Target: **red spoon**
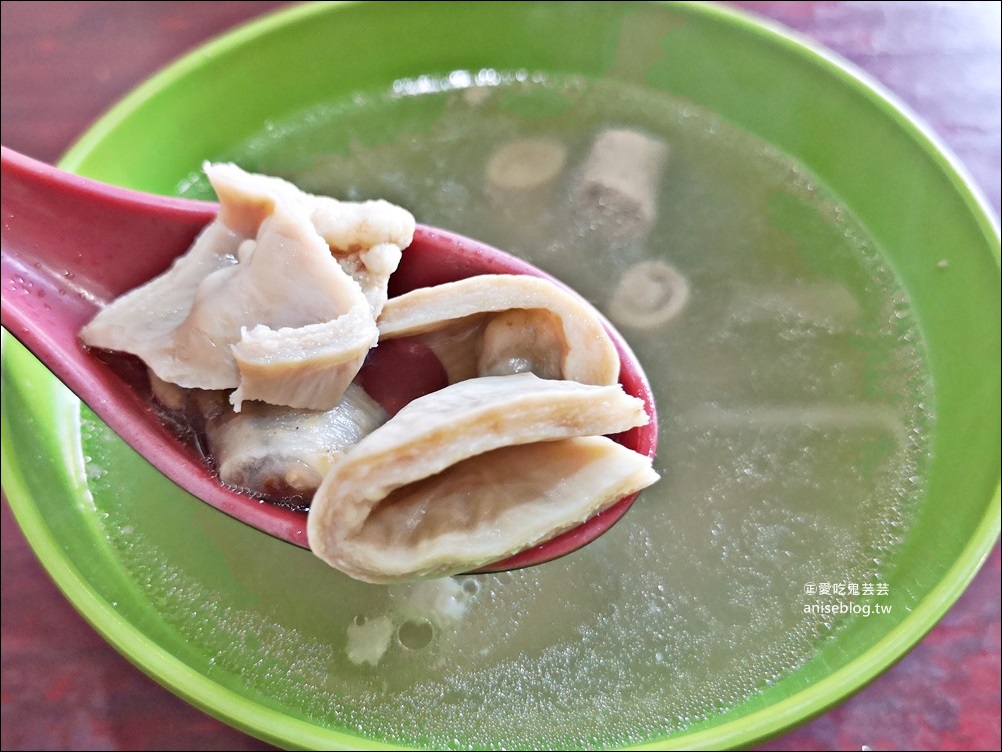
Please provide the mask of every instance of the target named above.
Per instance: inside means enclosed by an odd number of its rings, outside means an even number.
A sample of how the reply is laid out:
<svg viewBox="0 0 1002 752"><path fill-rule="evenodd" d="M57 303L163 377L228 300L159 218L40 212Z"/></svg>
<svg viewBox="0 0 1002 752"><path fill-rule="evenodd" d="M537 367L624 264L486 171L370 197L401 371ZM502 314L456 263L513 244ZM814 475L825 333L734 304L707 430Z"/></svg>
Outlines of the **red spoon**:
<svg viewBox="0 0 1002 752"><path fill-rule="evenodd" d="M137 452L183 489L229 515L272 536L308 549L305 512L262 501L221 484L196 448L180 439L155 411L145 369L129 359L105 360L82 345L77 333L105 303L163 272L177 256L186 251L200 230L216 216L217 204L157 196L118 188L70 174L2 147L2 324ZM412 245L405 250L400 266L391 278L390 295L485 273L547 275L527 263L474 240L419 224ZM479 571L502 571L547 562L591 542L621 518L636 496L625 498L576 528ZM653 400L644 372L626 343L609 327L621 359L620 381L627 393L643 398L651 423L613 438L634 450L653 457L658 433ZM386 392L372 395L381 401L397 403L417 396L396 394L380 373L400 372L401 362L375 366L365 383ZM399 358L407 357L406 348L376 348Z"/></svg>

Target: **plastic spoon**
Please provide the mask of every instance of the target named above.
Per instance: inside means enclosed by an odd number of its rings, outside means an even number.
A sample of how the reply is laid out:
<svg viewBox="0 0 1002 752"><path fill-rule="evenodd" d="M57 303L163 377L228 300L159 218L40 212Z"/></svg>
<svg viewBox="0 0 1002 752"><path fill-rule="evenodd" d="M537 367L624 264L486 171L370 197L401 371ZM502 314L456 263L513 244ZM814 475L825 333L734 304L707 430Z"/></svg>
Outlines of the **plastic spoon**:
<svg viewBox="0 0 1002 752"><path fill-rule="evenodd" d="M274 537L308 549L305 512L266 502L221 484L196 448L178 437L155 409L144 366L136 359L100 357L79 341L78 332L105 303L163 272L175 258L185 252L201 229L216 216L217 204L157 196L114 187L71 174L2 147L2 324L136 451L183 489L223 512ZM390 295L488 272L548 276L529 264L476 241L421 224L391 281ZM591 542L619 520L634 500L631 495L576 528L479 571L501 571L547 562ZM627 392L645 400L651 423L616 437L622 444L652 457L656 447L657 428L652 397L643 370L624 341L610 328L622 361L620 380Z"/></svg>

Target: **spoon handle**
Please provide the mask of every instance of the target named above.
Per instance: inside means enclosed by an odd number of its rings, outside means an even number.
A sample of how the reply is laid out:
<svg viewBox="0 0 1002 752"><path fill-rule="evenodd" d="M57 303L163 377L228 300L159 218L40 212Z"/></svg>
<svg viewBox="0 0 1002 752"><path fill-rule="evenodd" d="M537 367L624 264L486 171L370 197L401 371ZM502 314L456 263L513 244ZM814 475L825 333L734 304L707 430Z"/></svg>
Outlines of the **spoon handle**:
<svg viewBox="0 0 1002 752"><path fill-rule="evenodd" d="M213 203L152 195L109 185L75 175L38 161L5 147L0 147L2 162L2 202L4 254L15 253L23 262L59 276L76 278L76 287L85 287L101 299L108 300L159 274L216 214L218 206Z"/></svg>

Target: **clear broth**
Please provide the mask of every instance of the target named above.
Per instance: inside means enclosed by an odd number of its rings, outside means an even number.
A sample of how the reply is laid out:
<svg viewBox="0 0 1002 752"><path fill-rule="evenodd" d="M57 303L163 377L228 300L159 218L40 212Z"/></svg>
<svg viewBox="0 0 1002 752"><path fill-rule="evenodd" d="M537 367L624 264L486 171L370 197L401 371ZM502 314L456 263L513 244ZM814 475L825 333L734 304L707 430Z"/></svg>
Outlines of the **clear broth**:
<svg viewBox="0 0 1002 752"><path fill-rule="evenodd" d="M269 609L274 622L220 608L169 561L143 563L151 575L140 584L218 671L238 676L311 719L387 742L445 748L593 748L638 743L681 731L743 702L809 660L827 638L880 602L880 589L922 491L929 388L917 326L896 277L850 211L790 158L705 111L655 91L606 82L483 71L399 82L393 90L336 102L264 129L226 157L251 170L282 175L311 191L354 200L380 197L407 206L420 221L476 237L537 263L606 310L614 285L631 265L646 260L666 260L688 280L691 298L679 318L649 330L620 327L649 373L660 420L659 483L644 492L624 520L597 542L559 561L527 570L392 587L362 585L337 572L306 571L320 601L336 604L314 635L294 603ZM609 126L638 130L666 143L671 151L659 184L657 222L643 237L612 239L571 208L575 182L595 135ZM526 136L553 138L567 146L566 166L550 192L529 202L497 196L485 183L485 165L498 145ZM93 479L103 473L100 427L89 423L83 433ZM126 557L137 548L138 525L107 530ZM188 197L212 196L204 180L195 174L180 188ZM819 602L835 613L810 611Z"/></svg>

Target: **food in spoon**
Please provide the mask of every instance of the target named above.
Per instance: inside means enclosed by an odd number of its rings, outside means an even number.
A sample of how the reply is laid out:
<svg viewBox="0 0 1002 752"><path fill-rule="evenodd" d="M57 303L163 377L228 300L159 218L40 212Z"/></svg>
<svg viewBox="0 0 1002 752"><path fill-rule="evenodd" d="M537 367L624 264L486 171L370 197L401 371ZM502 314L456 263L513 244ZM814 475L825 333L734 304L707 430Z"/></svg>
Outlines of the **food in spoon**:
<svg viewBox="0 0 1002 752"><path fill-rule="evenodd" d="M562 378L589 384L614 384L619 376L619 360L614 344L606 334L599 314L579 297L544 279L520 275L481 275L454 282L415 290L388 301L378 322L381 341L403 336L421 335L442 361L451 382L472 377L529 371L546 378Z"/></svg>
<svg viewBox="0 0 1002 752"><path fill-rule="evenodd" d="M415 230L410 213L382 201L354 203L310 195L281 179L247 173L234 165L206 165L206 172L220 199L219 215L166 273L106 306L80 333L88 345L134 353L148 364L153 391L165 406L183 414L204 440L222 481L274 499L311 500L308 521L310 547L319 557L359 580L391 582L459 573L494 562L553 537L658 480L650 459L605 437L649 423L643 400L627 395L619 383L620 358L600 316L580 298L551 280L523 275L488 275L417 289L387 300L387 284ZM362 365L373 346L417 334L440 359L450 385L416 399L392 417L366 391ZM404 382L414 377L402 364L397 378Z"/></svg>
<svg viewBox="0 0 1002 752"><path fill-rule="evenodd" d="M280 499L288 503L307 504L329 470L348 449L388 419L386 411L357 384L352 383L347 388L340 402L329 410L296 409L254 401L245 402L240 413L234 412L222 392L195 392L195 421L201 425L209 455L213 458L219 477L224 483L239 488L252 489L270 499Z"/></svg>
<svg viewBox="0 0 1002 752"><path fill-rule="evenodd" d="M314 498L307 526L313 551L327 562L361 580L391 582L410 577L452 575L501 559L578 524L610 504L653 483L658 477L647 458L604 437L648 422L642 400L626 395L620 386L595 386L522 374L467 379L417 399L359 443L330 471Z"/></svg>
<svg viewBox="0 0 1002 752"><path fill-rule="evenodd" d="M414 230L414 218L404 210L381 201L353 204L312 196L279 179L249 174L234 165L208 165L205 170L220 198L220 215L168 272L113 302L81 331L87 345L137 354L161 379L189 388L234 390L229 398L238 412L245 398L293 407L325 410L337 404L379 335L374 321L386 298L386 284Z"/></svg>

